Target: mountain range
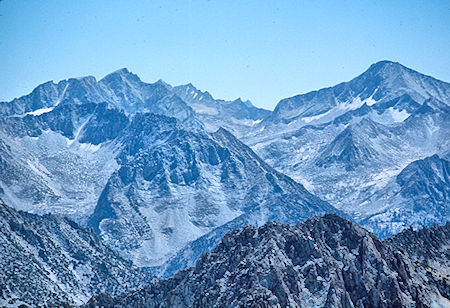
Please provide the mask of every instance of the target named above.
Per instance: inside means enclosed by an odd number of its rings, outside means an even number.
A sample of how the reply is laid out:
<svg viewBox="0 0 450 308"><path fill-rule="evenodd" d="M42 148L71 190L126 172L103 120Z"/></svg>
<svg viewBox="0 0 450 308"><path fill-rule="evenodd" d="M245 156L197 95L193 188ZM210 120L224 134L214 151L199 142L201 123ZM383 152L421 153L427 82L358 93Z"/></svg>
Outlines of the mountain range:
<svg viewBox="0 0 450 308"><path fill-rule="evenodd" d="M314 216L333 213L356 222L380 238L388 237L410 227L416 229L448 222L450 214L449 150L450 130L450 84L419 73L395 62L380 61L349 82L281 100L273 111L261 109L239 99L232 101L220 100L190 84L174 87L161 80L148 84L126 69L120 69L98 80L91 76L44 83L25 96L0 104L0 200L9 205L0 207L5 221L36 221L36 227L24 233L38 232L39 224L55 225L65 230L62 238L71 238L76 230L87 241L101 241L96 245L74 243L86 256L104 251L111 259L110 272L131 268L120 275L109 274L107 286L93 287L100 272L96 265L88 264L90 278L81 280L74 264L69 272L51 273L52 264L37 258L32 267L41 269L41 289L51 288L56 295L48 295L47 301L85 302L92 294L102 292L117 294L140 286L139 281L149 281L151 275L170 278L179 271L194 265L203 253L212 251L228 232L250 225L263 226L268 220L293 225ZM2 230L6 234L16 234L5 241L3 255L19 256L22 261L39 251L22 242L13 227ZM44 229L40 243L52 246L52 253L67 251L66 240L53 238L56 229ZM422 302L418 289L408 284L407 290L391 296L399 303ZM333 302L361 303L353 295L342 293L342 285L336 284ZM11 280L3 273L8 292L2 297L21 303L12 290L21 272ZM433 283L421 280L427 287L427 295L438 294ZM385 297L366 294L374 304ZM73 278L63 281L54 278L65 275ZM118 281L127 281L124 289L117 286ZM388 277L398 269L389 267ZM392 255L381 255L386 263ZM304 299L294 298L295 303L304 303Z"/></svg>
<svg viewBox="0 0 450 308"><path fill-rule="evenodd" d="M242 140L273 167L305 185L308 190L348 214L377 235L384 236L394 234L411 225L417 228L435 223L445 223L449 218L450 211L448 165L450 134L450 84L419 73L394 62L382 61L373 65L361 75L351 80L332 87L285 99L279 102L272 114L254 127ZM413 187L408 187L407 173L411 174L414 169L420 174L413 178L418 184ZM437 166L430 162L440 160Z"/></svg>
<svg viewBox="0 0 450 308"><path fill-rule="evenodd" d="M4 105L9 107L0 121L0 133L2 144L1 192L3 201L21 210L39 214L51 213L68 217L85 227L92 227L107 245L138 266L156 267L159 274L167 261L192 242L205 235L214 238L211 245L203 246L180 265L189 266L202 253L213 248L226 232L249 223L262 224L271 219L292 223L329 212L339 212L330 205L311 194L299 183L276 171L258 157L252 150L223 128L210 133L190 106L181 99L173 88L161 81L151 84L144 83L126 70L118 70L98 82L92 77L81 78L41 85L29 95ZM248 114L261 111L248 103L241 102L241 108L248 109ZM225 108L217 110L224 113L224 119L234 116ZM240 114L243 123L249 119Z"/></svg>

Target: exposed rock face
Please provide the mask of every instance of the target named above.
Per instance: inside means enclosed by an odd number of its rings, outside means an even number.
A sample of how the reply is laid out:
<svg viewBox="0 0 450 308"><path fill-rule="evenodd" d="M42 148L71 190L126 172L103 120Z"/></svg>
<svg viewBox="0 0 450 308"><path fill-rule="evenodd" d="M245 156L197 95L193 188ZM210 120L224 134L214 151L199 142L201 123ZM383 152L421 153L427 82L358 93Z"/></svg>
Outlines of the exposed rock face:
<svg viewBox="0 0 450 308"><path fill-rule="evenodd" d="M117 148L121 149L117 158L120 168L111 175L88 222L109 245L140 266L160 266L190 242L223 226L223 232L214 235L215 241L195 252L194 256L188 258L187 265L191 265L200 254L213 248L225 233L237 227L241 227L250 223L260 225L273 218L289 224L315 215L336 211L333 207L312 195L300 184L274 170L255 155L253 151L224 129L211 134L189 131L174 119L152 114L135 115L130 124L117 139ZM227 224L245 215L252 216L253 220L243 219L237 226ZM185 265L181 263L174 270L183 269Z"/></svg>
<svg viewBox="0 0 450 308"><path fill-rule="evenodd" d="M424 236L422 232L418 237L404 236L394 239L388 244L381 241L362 228L336 215L316 217L295 226L289 226L274 222L270 222L259 228L250 226L230 232L223 239L213 252L203 255L193 268L180 272L172 278L159 281L138 291L115 297L104 295L93 297L85 307L103 306L108 307L429 307L433 304L438 307L448 307L450 295L448 291L448 280L444 277L437 275L434 269L426 267L410 258L408 253L396 249L391 244L397 241L411 245ZM449 242L448 231L441 231L432 240Z"/></svg>
<svg viewBox="0 0 450 308"><path fill-rule="evenodd" d="M106 246L92 230L86 230L80 227L75 223L67 219L51 215L40 216L19 211L0 203L0 304L13 307L23 304L34 306L40 306L60 302L81 304L85 302L94 294L101 292L107 292L111 294L119 294L145 285L151 278L149 274L142 270L136 268L129 262L124 260Z"/></svg>
<svg viewBox="0 0 450 308"><path fill-rule="evenodd" d="M395 248L408 253L411 258L426 264L431 267L448 276L450 275L450 222L448 222L443 226L436 225L432 227L425 227L417 231L415 231L411 228L405 230L398 234L386 239L385 242Z"/></svg>
<svg viewBox="0 0 450 308"><path fill-rule="evenodd" d="M149 85L124 68L98 81L92 76L39 85L31 94L0 105L0 198L17 209L35 213L52 213L69 217L83 226L91 226L108 245L139 266L152 266L155 273L167 277L184 268L191 266L200 255L216 246L226 232L250 224L259 226L270 220L292 223L329 212L344 212L380 237L386 237L411 225L415 228L449 221L449 158L450 130L449 84L415 72L397 63L383 61L372 66L364 73L351 81L336 86L283 100L271 114L239 99L231 102L214 99L209 93L200 91L191 85L173 87L161 81ZM225 129L215 129L222 125L242 137L237 139ZM342 210L337 211L330 203Z"/></svg>

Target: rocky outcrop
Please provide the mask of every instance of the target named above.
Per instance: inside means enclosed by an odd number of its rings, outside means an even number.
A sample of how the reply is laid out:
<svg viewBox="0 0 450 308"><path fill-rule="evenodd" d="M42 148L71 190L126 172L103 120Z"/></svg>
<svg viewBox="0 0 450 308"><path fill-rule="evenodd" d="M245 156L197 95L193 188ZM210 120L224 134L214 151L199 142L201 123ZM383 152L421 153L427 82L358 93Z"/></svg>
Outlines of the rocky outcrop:
<svg viewBox="0 0 450 308"><path fill-rule="evenodd" d="M55 304L59 302L66 302L70 304L81 304L85 302L94 294L105 292L112 294L119 294L142 286L151 279L150 275L143 270L133 267L131 263L122 259L102 243L96 234L91 230L87 230L80 227L75 223L67 219L52 215L40 216L19 211L0 203L0 306L16 307L22 304L32 307Z"/></svg>
<svg viewBox="0 0 450 308"><path fill-rule="evenodd" d="M432 276L426 267L410 258L408 252L395 249L391 243L383 242L364 229L332 213L321 217L316 217L293 226L270 222L259 228L249 226L228 233L214 251L201 257L193 268L180 272L172 278L159 281L138 291L115 297L104 295L93 297L85 307L101 306L106 307L428 307L432 304L444 307L449 304L450 295L445 287L448 283L444 277Z"/></svg>

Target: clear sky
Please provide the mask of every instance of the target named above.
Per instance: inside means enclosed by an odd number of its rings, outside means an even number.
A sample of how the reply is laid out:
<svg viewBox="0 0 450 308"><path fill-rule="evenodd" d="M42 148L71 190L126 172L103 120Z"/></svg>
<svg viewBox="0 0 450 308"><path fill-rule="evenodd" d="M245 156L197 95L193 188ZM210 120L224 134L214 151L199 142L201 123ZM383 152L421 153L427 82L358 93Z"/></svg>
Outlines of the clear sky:
<svg viewBox="0 0 450 308"><path fill-rule="evenodd" d="M29 93L35 86L49 80L57 81L71 77L90 75L100 78L118 68L125 67L140 76L143 81L152 82L161 79L173 85L191 82L201 90L208 90L215 98L234 99L238 97L251 100L257 106L273 109L276 103L283 98L336 84L351 79L379 60L386 59L396 61L421 72L445 81L450 81L450 1L398 1L213 1L134 1L2 0L0 6L0 100L8 100Z"/></svg>

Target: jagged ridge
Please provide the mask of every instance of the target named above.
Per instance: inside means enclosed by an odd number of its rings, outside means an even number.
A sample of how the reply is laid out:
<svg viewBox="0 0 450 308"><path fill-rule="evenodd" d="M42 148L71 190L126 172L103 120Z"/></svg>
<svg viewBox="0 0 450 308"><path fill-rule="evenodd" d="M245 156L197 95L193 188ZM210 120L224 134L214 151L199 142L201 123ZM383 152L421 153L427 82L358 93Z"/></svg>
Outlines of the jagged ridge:
<svg viewBox="0 0 450 308"><path fill-rule="evenodd" d="M436 274L434 269L426 268L412 260L408 255L381 241L362 228L336 215L316 217L294 226L289 226L274 222L270 222L259 228L251 226L235 230L227 234L213 252L202 256L197 262L194 268L180 272L171 279L159 281L138 291L113 298L104 295L93 297L85 307L103 306L108 307L312 307L415 307L428 306L432 303L444 307L450 303L448 281ZM448 229L444 240L449 244ZM408 245L419 244L414 240L410 240Z"/></svg>

